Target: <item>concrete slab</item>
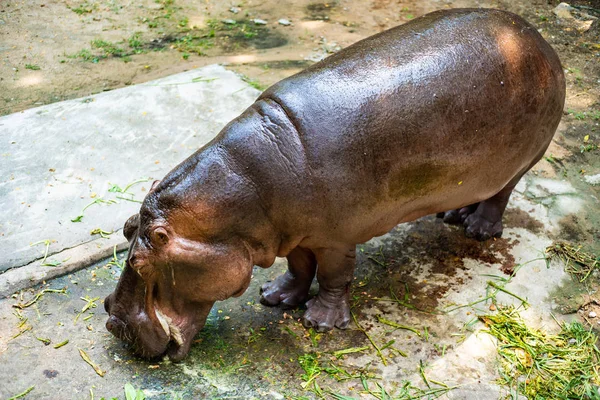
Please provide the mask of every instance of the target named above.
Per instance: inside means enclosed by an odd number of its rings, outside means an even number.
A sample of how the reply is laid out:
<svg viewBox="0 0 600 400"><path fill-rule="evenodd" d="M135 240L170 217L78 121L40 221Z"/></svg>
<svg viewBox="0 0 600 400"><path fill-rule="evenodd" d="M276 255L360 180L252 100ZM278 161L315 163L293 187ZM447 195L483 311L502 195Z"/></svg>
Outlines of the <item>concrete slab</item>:
<svg viewBox="0 0 600 400"><path fill-rule="evenodd" d="M46 249L45 241L49 241L48 256L98 238L91 231L98 228L110 232L122 228L124 221L140 207L136 201L141 200L153 179L158 179L217 134L223 126L249 106L259 94L235 74L217 64L130 87L32 109L0 118L0 206L3 216L0 222L0 273L42 259ZM125 189L129 184L141 180L124 194L113 190ZM71 222L82 214L81 222Z"/></svg>

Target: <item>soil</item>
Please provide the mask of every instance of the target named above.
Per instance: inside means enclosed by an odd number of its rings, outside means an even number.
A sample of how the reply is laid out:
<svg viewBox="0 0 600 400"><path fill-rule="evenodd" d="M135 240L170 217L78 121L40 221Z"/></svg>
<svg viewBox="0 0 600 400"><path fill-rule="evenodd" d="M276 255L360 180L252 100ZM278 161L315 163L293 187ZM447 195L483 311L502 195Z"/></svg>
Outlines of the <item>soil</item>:
<svg viewBox="0 0 600 400"><path fill-rule="evenodd" d="M584 112L591 107L597 107L599 62L597 42L593 43L595 28L584 34L569 26L562 26L552 11L555 1L489 1L461 0L451 1L343 0L327 2L308 0L285 2L270 0L230 2L207 0L201 2L188 0L145 0L133 2L118 0L39 0L19 1L7 0L0 4L1 63L0 68L0 116L35 106L88 95L150 80L212 63L227 63L230 68L246 75L259 87L263 88L302 69L330 53L363 38L437 9L455 7L496 7L519 13L541 29L543 34L559 52L565 66L570 72L570 85L577 85L577 92L572 91L568 109ZM578 5L600 9L597 1L577 1ZM279 19L287 19L292 25L285 26L278 23ZM267 25L256 25L255 19L265 20ZM581 8L591 14L596 11Z"/></svg>

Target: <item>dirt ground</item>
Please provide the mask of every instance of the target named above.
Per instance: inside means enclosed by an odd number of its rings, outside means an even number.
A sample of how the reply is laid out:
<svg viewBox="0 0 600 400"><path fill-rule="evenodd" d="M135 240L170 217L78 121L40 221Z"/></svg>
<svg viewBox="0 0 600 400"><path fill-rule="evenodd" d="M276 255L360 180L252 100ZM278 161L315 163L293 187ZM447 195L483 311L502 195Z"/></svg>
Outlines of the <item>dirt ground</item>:
<svg viewBox="0 0 600 400"><path fill-rule="evenodd" d="M318 0L278 1L143 0L134 2L121 0L83 1L35 0L19 1L8 0L0 2L0 53L2 57L0 68L0 116L35 106L88 95L146 81L212 63L225 63L263 88L298 71L339 48L433 10L454 7L494 7L513 11L525 17L541 29L542 33L559 52L565 67L571 70L570 82L577 80L580 91L570 93L578 98L569 105L582 111L593 105L598 93L598 48L590 45L594 38L580 33L573 27L560 25L551 11L557 2L548 0L516 1L439 0L421 1L374 0L346 0L323 2ZM599 8L598 1L578 1L582 6ZM279 24L280 19L287 19L292 25ZM266 21L266 25L256 25L255 19Z"/></svg>
<svg viewBox="0 0 600 400"><path fill-rule="evenodd" d="M558 210L552 217L558 227L548 240L566 240L600 255L600 186L590 179L600 173L600 42L600 1L571 1L576 8L558 16L553 12L559 1L533 0L498 1L450 0L405 1L389 0L342 0L325 3L318 0L275 1L143 0L62 1L54 0L0 1L0 115L139 83L213 63L225 63L259 90L358 40L437 9L463 7L494 7L518 13L534 24L560 55L567 78L567 100L563 121L544 159L533 169L529 186L518 193L532 203ZM263 390L284 386L295 396L304 393L297 376L303 372L298 365L282 367L322 342L329 348L369 345L359 330L344 335L311 337L295 322L300 315L283 316L272 313L260 320L248 316L237 324L216 309L210 318L223 324L210 326L197 339L207 345L193 349L191 360L179 367L186 375L181 378L164 377L164 383L174 390L156 395L214 396L236 395L248 385L259 399ZM389 286L378 279L386 273L402 296L412 291L412 304L429 311L441 303L450 303L453 286L473 279L462 258L475 259L496 269L489 273L511 274L519 260L511 259L511 247L527 244L527 233L537 233L545 227L533 217L533 205L530 214L516 207L507 212L506 226L518 233L515 240L502 239L485 246L474 246L434 219L425 219L406 228L397 228L384 247L368 244L361 249L355 289L357 301L367 303L373 298L386 295ZM568 315L597 330L600 326L585 319L595 309L600 316L597 276L583 287L573 282L552 294L552 312ZM143 386L143 371L153 367L134 359L113 341L107 338L112 354L103 362L126 365L137 386ZM462 330L474 316L463 315L465 326L444 326L445 320L410 309L404 317L410 323L430 324L437 335ZM565 182L587 203L575 213L564 212L565 208L576 207L554 192L544 193L544 178ZM425 345L422 340L411 336L410 354L425 353L433 359L458 345L454 339ZM261 384L250 383L232 389L212 383L210 374L219 369L237 377L257 376ZM426 291L417 278L430 282L444 275L453 278ZM256 311L256 287L243 300L248 313ZM361 388L359 379L342 388L348 395ZM408 375L415 361L410 360L394 373ZM428 265L427 271L414 271L411 259ZM96 278L96 269L80 273L80 280ZM93 331L102 330L103 318L93 319ZM244 373L251 360L260 372ZM82 306L75 295L69 310ZM268 277L274 277L284 266L271 269ZM88 387L82 383L79 394L84 398ZM375 321L366 311L358 317ZM114 277L106 275L106 283L114 284ZM73 284L71 276L60 284ZM530 240L538 247L549 244ZM384 273L373 268L384 265ZM192 388L186 378L199 386ZM238 330L246 331L241 340ZM271 346L278 339L282 346ZM207 384L200 389L200 380Z"/></svg>

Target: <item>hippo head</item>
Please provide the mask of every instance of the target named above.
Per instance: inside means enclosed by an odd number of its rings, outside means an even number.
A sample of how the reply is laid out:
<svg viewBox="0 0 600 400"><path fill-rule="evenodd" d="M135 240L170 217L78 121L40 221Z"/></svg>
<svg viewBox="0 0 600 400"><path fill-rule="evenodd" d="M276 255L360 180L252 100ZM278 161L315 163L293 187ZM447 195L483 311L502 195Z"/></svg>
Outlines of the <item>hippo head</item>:
<svg viewBox="0 0 600 400"><path fill-rule="evenodd" d="M174 361L181 360L188 352L194 337L203 326L213 304L218 300L241 295L249 285L253 265L250 245L236 232L227 229L228 222L226 217L220 219L174 200L179 195L158 195L153 187L141 206L140 212L130 217L124 226L124 233L130 244L127 261L115 291L106 298L104 304L109 316L106 326L109 331L119 338L130 343L138 354L146 358L154 358L165 353ZM197 221L210 221L205 224Z"/></svg>

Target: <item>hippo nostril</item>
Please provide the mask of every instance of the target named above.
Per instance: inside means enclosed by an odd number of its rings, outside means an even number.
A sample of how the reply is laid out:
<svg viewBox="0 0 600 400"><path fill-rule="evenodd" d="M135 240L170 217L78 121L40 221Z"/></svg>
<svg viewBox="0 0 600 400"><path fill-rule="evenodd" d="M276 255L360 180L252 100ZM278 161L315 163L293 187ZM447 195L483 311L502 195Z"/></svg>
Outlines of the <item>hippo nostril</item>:
<svg viewBox="0 0 600 400"><path fill-rule="evenodd" d="M110 332L116 335L118 335L124 326L124 324L121 320L114 316L110 316L107 321L106 324L106 329Z"/></svg>

